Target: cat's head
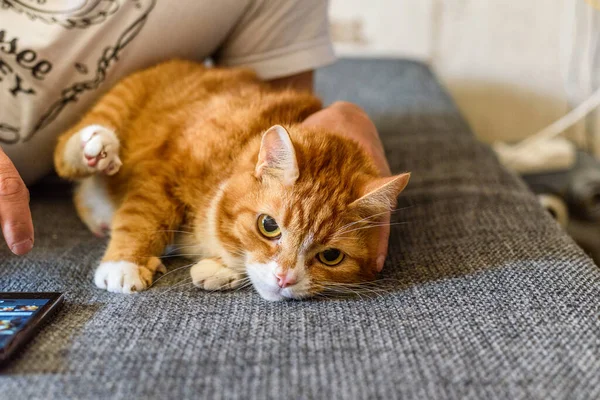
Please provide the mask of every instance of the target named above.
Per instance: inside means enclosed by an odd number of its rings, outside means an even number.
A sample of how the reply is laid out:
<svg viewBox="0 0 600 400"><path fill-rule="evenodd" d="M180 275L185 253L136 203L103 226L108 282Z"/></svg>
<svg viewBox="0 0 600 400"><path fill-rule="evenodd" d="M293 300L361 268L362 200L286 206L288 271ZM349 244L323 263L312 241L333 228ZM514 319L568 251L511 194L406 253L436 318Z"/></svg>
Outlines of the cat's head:
<svg viewBox="0 0 600 400"><path fill-rule="evenodd" d="M303 130L298 126L290 128L294 142L284 127L274 126L263 134L258 158L235 174L224 190L218 209L218 236L226 249L245 258L246 271L255 289L267 300L298 299L309 297L344 284L364 282L375 278L378 239L376 226L394 205L398 195L408 183L409 173L380 179L372 163L361 148L351 140L325 132Z"/></svg>

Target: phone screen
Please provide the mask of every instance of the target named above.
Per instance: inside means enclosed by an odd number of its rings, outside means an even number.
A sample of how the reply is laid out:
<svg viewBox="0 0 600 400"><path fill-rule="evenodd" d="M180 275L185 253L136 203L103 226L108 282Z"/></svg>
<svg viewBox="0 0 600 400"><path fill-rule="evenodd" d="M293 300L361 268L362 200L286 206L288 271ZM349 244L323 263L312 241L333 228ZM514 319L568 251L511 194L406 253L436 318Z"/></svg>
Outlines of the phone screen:
<svg viewBox="0 0 600 400"><path fill-rule="evenodd" d="M0 350L4 350L10 343L17 333L24 329L27 324L51 299L43 299L39 298L35 299L29 299L25 298L13 299L0 298Z"/></svg>

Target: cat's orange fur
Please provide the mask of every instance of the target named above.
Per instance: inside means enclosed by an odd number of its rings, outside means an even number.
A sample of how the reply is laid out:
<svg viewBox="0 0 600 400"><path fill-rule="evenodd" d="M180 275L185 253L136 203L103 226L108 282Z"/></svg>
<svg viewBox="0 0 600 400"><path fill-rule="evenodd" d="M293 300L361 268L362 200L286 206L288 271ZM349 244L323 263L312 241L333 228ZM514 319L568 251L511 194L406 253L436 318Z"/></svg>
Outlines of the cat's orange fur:
<svg viewBox="0 0 600 400"><path fill-rule="evenodd" d="M201 260L191 271L197 284L208 289L238 287L247 273L261 296L272 300L306 297L323 291L328 285L360 282L373 279L377 238L370 228L390 206L408 181L408 174L390 178L378 178L374 166L362 149L350 140L326 131L305 128L299 123L322 107L320 101L311 94L288 90L278 91L259 81L252 71L244 69L207 69L193 62L171 61L129 76L107 93L80 122L59 138L55 154L55 168L61 177L82 182L75 197L78 212L83 221L99 235L106 224L111 230L110 242L94 279L98 286L116 292L141 291L151 285L154 273L163 268L158 258L167 245L176 241L175 232L189 226L191 234L180 235L179 241L188 247L183 252L197 254ZM281 227L281 237L275 240L266 239L257 229L257 217L268 213ZM317 253L329 248L338 248L346 255L341 264L331 268L318 260ZM82 147L92 148L90 137L103 140L102 152L96 157L84 156ZM289 276L293 284L280 288L275 273ZM112 157L114 164L102 166L109 176L98 171L104 156ZM288 129L270 128L278 123Z"/></svg>

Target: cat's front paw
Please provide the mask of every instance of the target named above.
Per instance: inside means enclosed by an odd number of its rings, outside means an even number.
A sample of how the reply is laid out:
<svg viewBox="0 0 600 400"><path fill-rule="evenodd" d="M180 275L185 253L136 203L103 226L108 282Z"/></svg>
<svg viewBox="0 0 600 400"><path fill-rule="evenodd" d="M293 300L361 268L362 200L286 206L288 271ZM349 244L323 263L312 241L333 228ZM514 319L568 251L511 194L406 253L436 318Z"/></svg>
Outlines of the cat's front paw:
<svg viewBox="0 0 600 400"><path fill-rule="evenodd" d="M212 291L219 290L225 290L234 289L238 287L243 283L244 275L233 270L223 265L220 260L212 259L204 259L197 263L191 268L190 273L194 285L203 289Z"/></svg>
<svg viewBox="0 0 600 400"><path fill-rule="evenodd" d="M120 142L115 133L111 130L100 125L91 125L82 129L79 133L84 162L91 168L107 175L113 175L118 172L122 164L119 155Z"/></svg>
<svg viewBox="0 0 600 400"><path fill-rule="evenodd" d="M148 268L125 261L107 261L101 263L95 272L94 278L94 282L98 288L106 290L110 292L119 293L124 293L129 294L145 290L152 284L153 276L153 272Z"/></svg>

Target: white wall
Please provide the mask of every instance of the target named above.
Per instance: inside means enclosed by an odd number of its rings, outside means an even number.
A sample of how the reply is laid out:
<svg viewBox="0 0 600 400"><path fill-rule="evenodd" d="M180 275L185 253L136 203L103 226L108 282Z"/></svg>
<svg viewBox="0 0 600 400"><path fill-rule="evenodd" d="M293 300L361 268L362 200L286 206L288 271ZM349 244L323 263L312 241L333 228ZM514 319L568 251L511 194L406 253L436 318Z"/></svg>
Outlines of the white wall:
<svg viewBox="0 0 600 400"><path fill-rule="evenodd" d="M331 0L332 31L338 54L369 56L373 55L402 56L419 59L430 63L453 96L477 135L485 141L504 140L514 141L529 135L542 128L569 110L569 102L576 103L582 100L585 90L576 89L581 82L571 82L571 91L578 95L567 95L567 80L565 68L573 58L573 32L576 6L588 14L600 14L584 2L593 0Z"/></svg>
<svg viewBox="0 0 600 400"><path fill-rule="evenodd" d="M337 51L341 54L364 56L387 56L408 57L424 60L429 58L431 53L432 36L431 25L432 1L428 0L331 0L330 13L332 25L332 31Z"/></svg>

